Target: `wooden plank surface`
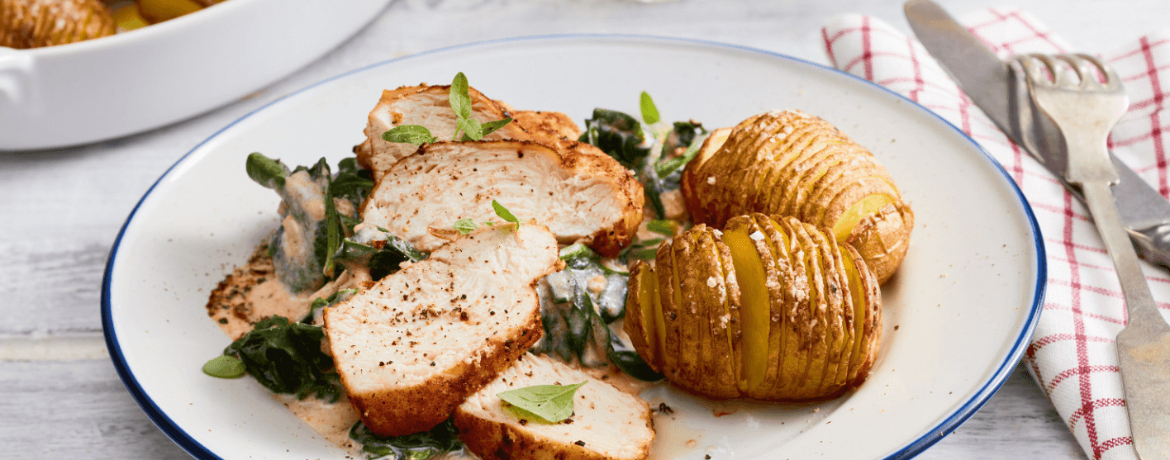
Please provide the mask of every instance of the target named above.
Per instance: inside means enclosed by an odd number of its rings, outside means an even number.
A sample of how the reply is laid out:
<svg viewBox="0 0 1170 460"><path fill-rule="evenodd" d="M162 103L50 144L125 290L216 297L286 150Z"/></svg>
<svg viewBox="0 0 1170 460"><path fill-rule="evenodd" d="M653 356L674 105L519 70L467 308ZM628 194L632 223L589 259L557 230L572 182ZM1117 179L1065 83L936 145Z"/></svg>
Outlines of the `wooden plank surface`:
<svg viewBox="0 0 1170 460"><path fill-rule="evenodd" d="M819 27L836 14L858 12L878 16L907 31L899 0L739 0L733 1L693 0L650 5L624 0L399 0L363 31L325 57L242 100L174 125L113 141L57 151L0 153L0 304L6 321L0 322L0 442L0 458L179 459L186 455L155 428L132 400L104 355L99 314L100 283L107 253L124 220L150 185L185 152L226 124L291 91L342 72L387 59L454 44L522 35L586 32L651 34L725 41L777 51L824 63ZM1052 408L1028 376L1018 369L1001 392L967 423L921 457L931 459L1079 458L1082 454ZM1133 0L1125 3L1084 0L1020 0L1017 4L1039 15L1068 40L1087 51L1104 51L1161 26L1170 9L1163 0ZM955 12L998 4L995 0L944 1Z"/></svg>

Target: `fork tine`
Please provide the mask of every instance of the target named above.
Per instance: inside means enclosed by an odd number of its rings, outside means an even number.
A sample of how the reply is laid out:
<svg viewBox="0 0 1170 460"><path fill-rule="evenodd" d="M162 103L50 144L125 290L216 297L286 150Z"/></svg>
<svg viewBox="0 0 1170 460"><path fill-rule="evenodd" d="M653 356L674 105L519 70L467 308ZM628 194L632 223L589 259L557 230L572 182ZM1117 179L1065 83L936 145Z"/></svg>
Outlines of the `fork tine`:
<svg viewBox="0 0 1170 460"><path fill-rule="evenodd" d="M1103 71L1102 65L1090 56L1083 54L1063 54L1056 57L1068 64L1078 76L1080 80L1080 87L1088 89L1099 89L1103 87L1098 80L1098 73L1090 66L1094 66Z"/></svg>
<svg viewBox="0 0 1170 460"><path fill-rule="evenodd" d="M1041 54L1035 54L1034 57L1035 57L1045 64L1051 74L1053 83L1057 86L1073 86L1069 73L1063 68L1055 58L1049 55Z"/></svg>
<svg viewBox="0 0 1170 460"><path fill-rule="evenodd" d="M1015 57L1021 66L1025 75L1032 84L1039 85L1044 84L1051 85L1052 83L1037 63L1040 59L1040 55L1032 54L1028 54Z"/></svg>
<svg viewBox="0 0 1170 460"><path fill-rule="evenodd" d="M1098 68L1105 79L1105 87L1111 90L1120 88L1121 84L1121 79L1113 69L1113 68L1098 58L1091 55L1079 53L1076 55L1094 64Z"/></svg>

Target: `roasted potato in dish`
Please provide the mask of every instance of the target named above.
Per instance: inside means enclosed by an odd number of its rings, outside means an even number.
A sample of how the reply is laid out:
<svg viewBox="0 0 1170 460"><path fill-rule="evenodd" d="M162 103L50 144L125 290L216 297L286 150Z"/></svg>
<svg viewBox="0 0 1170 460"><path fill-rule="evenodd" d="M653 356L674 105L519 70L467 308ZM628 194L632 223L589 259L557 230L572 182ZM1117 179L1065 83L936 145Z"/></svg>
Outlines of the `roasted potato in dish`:
<svg viewBox="0 0 1170 460"><path fill-rule="evenodd" d="M853 245L882 284L895 273L906 253L913 224L913 213L902 197L892 178L867 149L855 143L825 120L797 111L776 111L753 116L733 128L714 131L694 161L687 165L681 180L681 190L689 212L697 222L720 228L733 216L754 212L791 216L818 227L828 228L837 242Z"/></svg>
<svg viewBox="0 0 1170 460"><path fill-rule="evenodd" d="M58 45L111 35L115 34L115 23L112 16L100 0L2 0L0 4L0 47L23 49Z"/></svg>
<svg viewBox="0 0 1170 460"><path fill-rule="evenodd" d="M653 265L637 261L631 268L625 328L639 354L651 366L679 388L710 398L748 397L766 400L817 400L835 396L863 383L874 361L881 336L881 297L877 280L856 248L839 243L828 233L794 218L754 214L730 218L722 232L700 224L660 246Z"/></svg>

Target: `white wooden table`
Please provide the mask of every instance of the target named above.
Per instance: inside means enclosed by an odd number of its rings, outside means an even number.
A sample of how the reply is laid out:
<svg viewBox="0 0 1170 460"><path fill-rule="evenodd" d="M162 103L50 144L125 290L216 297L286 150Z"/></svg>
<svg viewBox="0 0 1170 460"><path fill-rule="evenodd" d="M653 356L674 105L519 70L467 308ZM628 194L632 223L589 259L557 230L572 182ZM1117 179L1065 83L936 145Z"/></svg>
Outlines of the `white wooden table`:
<svg viewBox="0 0 1170 460"><path fill-rule="evenodd" d="M834 15L849 12L872 13L908 31L901 14L901 0L696 0L644 5L622 0L399 0L364 30L324 58L245 99L181 123L115 141L59 151L0 154L0 400L0 458L181 459L187 456L155 427L133 401L112 368L104 346L99 315L100 282L110 246L124 219L147 188L179 157L229 122L291 91L351 69L395 57L459 43L523 35L582 32L636 33L709 39L769 49L824 63L819 27ZM961 428L922 455L926 459L1083 458L1080 449L1042 393L1020 367L997 395ZM1090 0L1018 0L1018 4L1038 14L1058 32L1085 51L1103 51L1160 27L1170 11L1164 0L1134 0L1123 4ZM943 1L954 13L992 5L995 0Z"/></svg>

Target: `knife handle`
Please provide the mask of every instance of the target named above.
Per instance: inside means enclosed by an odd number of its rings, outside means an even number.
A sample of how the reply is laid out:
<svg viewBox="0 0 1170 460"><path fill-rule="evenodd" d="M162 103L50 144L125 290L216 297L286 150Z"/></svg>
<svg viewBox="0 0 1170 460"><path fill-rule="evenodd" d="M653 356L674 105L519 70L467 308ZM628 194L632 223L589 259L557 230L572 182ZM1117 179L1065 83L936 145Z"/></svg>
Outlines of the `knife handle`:
<svg viewBox="0 0 1170 460"><path fill-rule="evenodd" d="M1127 229L1139 256L1149 262L1170 269L1170 223L1165 223L1142 229Z"/></svg>

